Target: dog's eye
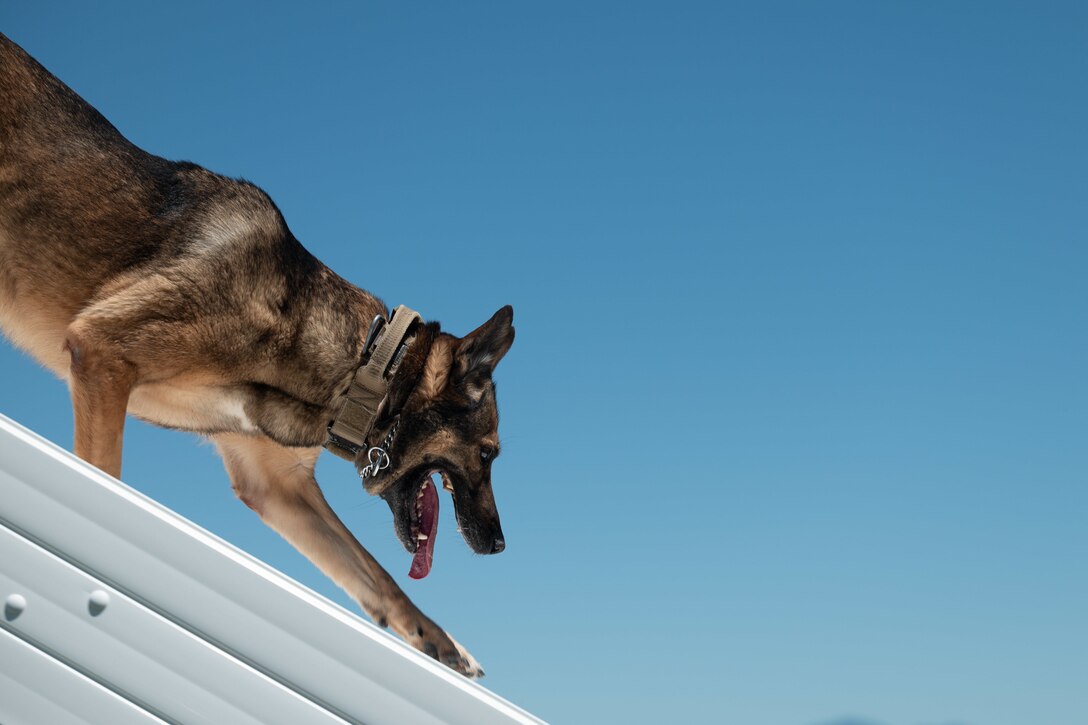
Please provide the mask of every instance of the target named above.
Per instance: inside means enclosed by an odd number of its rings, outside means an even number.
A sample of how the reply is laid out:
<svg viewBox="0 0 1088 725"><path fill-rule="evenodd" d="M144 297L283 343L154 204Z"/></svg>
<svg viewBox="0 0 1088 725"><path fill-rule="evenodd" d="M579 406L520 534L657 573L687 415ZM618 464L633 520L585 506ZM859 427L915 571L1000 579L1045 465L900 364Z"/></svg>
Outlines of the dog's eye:
<svg viewBox="0 0 1088 725"><path fill-rule="evenodd" d="M486 462L493 458L495 454L495 449L490 447L481 447L480 452L480 456L482 461Z"/></svg>

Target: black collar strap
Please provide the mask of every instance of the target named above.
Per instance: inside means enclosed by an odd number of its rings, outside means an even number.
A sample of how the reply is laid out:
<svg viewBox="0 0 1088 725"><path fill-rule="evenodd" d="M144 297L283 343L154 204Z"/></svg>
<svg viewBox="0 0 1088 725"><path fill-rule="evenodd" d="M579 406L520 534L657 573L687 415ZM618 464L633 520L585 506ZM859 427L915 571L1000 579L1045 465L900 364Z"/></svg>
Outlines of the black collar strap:
<svg viewBox="0 0 1088 725"><path fill-rule="evenodd" d="M412 340L409 336L413 324L422 319L418 313L402 305L395 309L389 321L374 335L369 335L363 353L364 363L358 368L344 397L344 403L328 427L328 433L324 447L343 459L354 461L360 451L366 449L366 440L387 402L388 384L405 350Z"/></svg>

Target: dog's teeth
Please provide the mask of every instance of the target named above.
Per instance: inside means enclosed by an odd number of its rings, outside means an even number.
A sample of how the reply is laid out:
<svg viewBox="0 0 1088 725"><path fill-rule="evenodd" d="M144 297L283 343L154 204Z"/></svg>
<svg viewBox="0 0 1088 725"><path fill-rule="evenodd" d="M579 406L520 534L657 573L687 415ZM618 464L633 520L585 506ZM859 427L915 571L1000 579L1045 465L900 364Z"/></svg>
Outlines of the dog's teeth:
<svg viewBox="0 0 1088 725"><path fill-rule="evenodd" d="M427 534L421 532L419 533L418 533L416 538L419 540L426 540L429 538Z"/></svg>

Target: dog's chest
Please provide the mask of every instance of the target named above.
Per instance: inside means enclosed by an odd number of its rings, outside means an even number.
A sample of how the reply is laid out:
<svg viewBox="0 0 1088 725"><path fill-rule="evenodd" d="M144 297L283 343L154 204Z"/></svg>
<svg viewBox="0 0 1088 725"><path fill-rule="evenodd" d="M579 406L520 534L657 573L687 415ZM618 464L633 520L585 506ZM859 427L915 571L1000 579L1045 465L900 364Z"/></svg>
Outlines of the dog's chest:
<svg viewBox="0 0 1088 725"><path fill-rule="evenodd" d="M192 381L171 381L140 385L133 389L129 402L128 412L137 417L160 426L204 433L234 432L243 433L254 433L259 431L245 411L247 397L244 391L236 387L217 385Z"/></svg>

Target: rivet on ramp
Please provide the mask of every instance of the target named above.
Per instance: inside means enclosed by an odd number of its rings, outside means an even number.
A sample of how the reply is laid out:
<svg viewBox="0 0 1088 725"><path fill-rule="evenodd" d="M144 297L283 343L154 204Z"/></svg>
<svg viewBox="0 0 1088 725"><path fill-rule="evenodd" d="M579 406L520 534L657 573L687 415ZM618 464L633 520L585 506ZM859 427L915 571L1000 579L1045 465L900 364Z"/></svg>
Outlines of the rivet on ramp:
<svg viewBox="0 0 1088 725"><path fill-rule="evenodd" d="M88 610L91 616L97 616L102 613L110 602L109 594L103 590L96 590L89 596L88 606Z"/></svg>
<svg viewBox="0 0 1088 725"><path fill-rule="evenodd" d="M7 597L4 604L4 616L7 621L12 621L18 617L26 608L27 602L24 596L16 593Z"/></svg>

